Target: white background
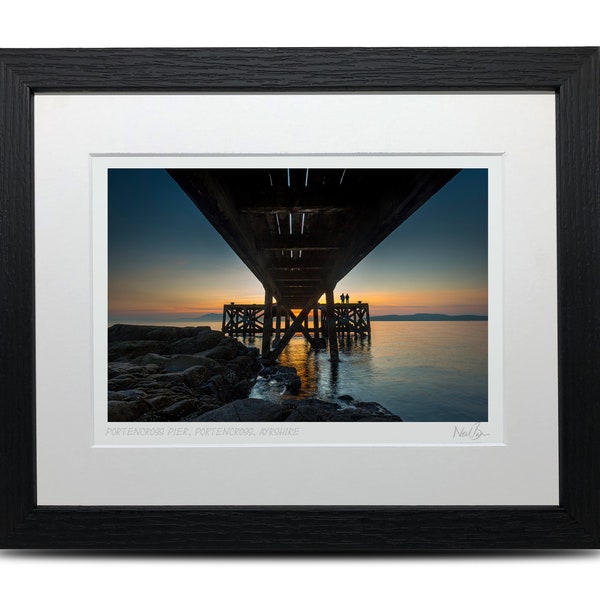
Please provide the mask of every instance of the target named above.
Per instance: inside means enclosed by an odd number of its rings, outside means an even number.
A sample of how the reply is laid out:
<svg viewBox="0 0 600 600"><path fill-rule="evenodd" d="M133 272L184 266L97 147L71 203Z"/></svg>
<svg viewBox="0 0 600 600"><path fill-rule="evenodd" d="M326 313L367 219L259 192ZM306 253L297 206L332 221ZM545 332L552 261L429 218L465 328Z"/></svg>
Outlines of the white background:
<svg viewBox="0 0 600 600"><path fill-rule="evenodd" d="M111 0L95 3L68 0L16 2L0 1L0 47L216 46L407 46L600 45L600 31L591 0L572 0L567 4L542 3L535 0L505 0L491 4L473 0L401 2L385 2L381 0L334 2L308 0L298 3L259 0L210 2ZM369 598L385 600L398 597L448 599L475 597L489 599L591 597L598 591L599 553L490 554L344 558L336 557L282 558L215 558L184 556L151 557L127 555L24 553L1 551L0 576L4 598L42 598L55 595L65 599L141 598L145 600L188 597L261 599L342 598L346 600Z"/></svg>

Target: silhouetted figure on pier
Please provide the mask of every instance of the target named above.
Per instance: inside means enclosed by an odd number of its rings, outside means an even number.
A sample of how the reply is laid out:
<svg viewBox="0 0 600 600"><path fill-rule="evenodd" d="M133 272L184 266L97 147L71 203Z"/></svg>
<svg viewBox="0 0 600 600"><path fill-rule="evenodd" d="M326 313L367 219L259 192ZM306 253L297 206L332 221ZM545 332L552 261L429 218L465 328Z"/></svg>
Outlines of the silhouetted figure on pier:
<svg viewBox="0 0 600 600"><path fill-rule="evenodd" d="M343 293L340 296L341 303L343 304L345 300L345 297Z"/></svg>
<svg viewBox="0 0 600 600"><path fill-rule="evenodd" d="M346 304L350 303L349 302L349 294L347 293L346 292L345 299Z"/></svg>

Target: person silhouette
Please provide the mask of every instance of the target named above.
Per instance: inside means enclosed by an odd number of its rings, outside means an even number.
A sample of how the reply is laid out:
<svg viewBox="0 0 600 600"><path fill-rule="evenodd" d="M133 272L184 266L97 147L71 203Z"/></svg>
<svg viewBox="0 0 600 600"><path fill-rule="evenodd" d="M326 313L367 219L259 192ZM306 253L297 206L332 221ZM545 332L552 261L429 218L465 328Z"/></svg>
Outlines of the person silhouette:
<svg viewBox="0 0 600 600"><path fill-rule="evenodd" d="M350 303L349 302L349 294L347 293L346 292L345 299L346 304Z"/></svg>
<svg viewBox="0 0 600 600"><path fill-rule="evenodd" d="M340 296L341 303L343 304L344 302L344 297L345 299L343 292Z"/></svg>

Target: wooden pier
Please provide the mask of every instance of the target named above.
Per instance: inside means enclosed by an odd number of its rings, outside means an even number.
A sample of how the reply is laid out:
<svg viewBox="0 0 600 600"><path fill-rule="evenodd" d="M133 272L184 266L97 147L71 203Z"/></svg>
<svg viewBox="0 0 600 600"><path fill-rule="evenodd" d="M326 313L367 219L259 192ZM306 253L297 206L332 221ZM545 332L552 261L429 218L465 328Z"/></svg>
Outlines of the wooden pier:
<svg viewBox="0 0 600 600"><path fill-rule="evenodd" d="M243 337L265 334L265 324L266 304L237 304L232 302L223 306L222 332L233 337ZM340 336L370 337L371 333L369 307L368 303L356 302L358 303L334 303L333 316L335 323L335 335ZM297 332L302 333L315 348L324 348L329 337L327 304L316 304L312 311L304 320L303 324ZM290 330L290 325L299 317L294 312L274 303L271 308L271 322L269 327L267 316L267 328L277 341Z"/></svg>
<svg viewBox="0 0 600 600"><path fill-rule="evenodd" d="M262 335L262 357L276 360L295 333L303 334L315 348L328 346L332 363L339 360L338 337L342 335L368 336L370 332L368 305L361 303L334 303L334 291L337 284L381 242L458 173L459 169L315 168L219 168L215 169L171 169L167 171L265 288L264 304L258 305L225 305L223 331L229 335ZM327 303L317 304L324 294ZM334 321L336 327L326 327Z"/></svg>

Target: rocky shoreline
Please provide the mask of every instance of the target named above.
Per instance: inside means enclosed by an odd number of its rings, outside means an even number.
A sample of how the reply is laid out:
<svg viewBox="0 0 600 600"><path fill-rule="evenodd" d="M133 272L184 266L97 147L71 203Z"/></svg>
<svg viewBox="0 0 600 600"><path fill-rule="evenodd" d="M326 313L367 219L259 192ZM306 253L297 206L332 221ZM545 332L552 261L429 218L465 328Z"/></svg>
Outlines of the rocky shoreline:
<svg viewBox="0 0 600 600"><path fill-rule="evenodd" d="M118 324L108 328L108 418L109 422L240 421L402 421L375 402L359 402L348 396L341 396L338 402L324 402L314 398L292 399L288 398L279 403L248 397L258 376L284 385L287 393L293 395L301 388L301 381L293 367L286 367L260 360L258 351L205 326L190 327L147 326Z"/></svg>

